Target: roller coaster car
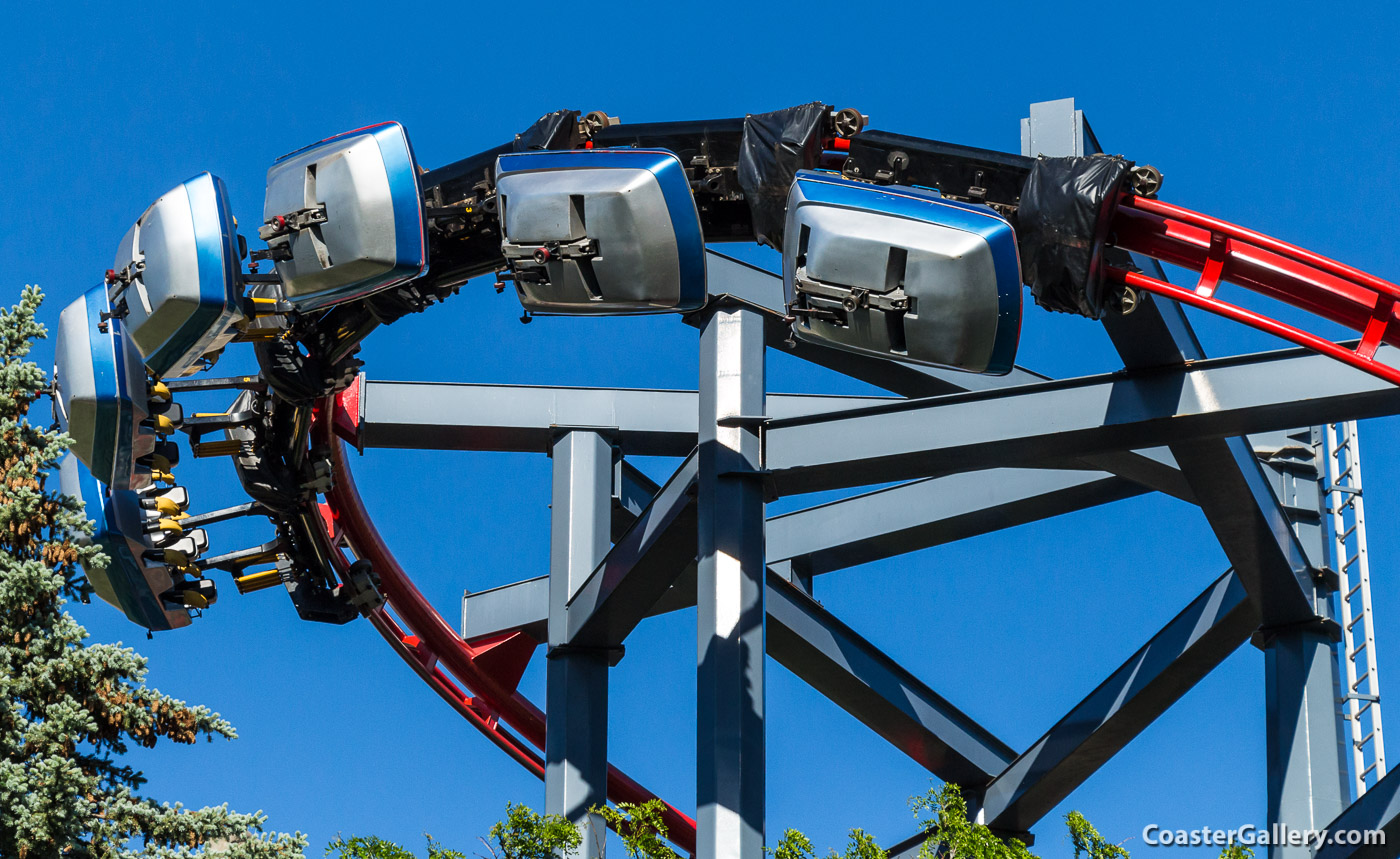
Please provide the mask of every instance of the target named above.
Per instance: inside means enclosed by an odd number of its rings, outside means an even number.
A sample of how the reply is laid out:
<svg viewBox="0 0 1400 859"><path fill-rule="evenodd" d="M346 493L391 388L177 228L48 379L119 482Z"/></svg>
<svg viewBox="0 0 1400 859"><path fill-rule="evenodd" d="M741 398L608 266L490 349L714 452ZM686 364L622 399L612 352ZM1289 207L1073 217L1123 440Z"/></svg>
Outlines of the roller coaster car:
<svg viewBox="0 0 1400 859"><path fill-rule="evenodd" d="M172 604L161 598L176 586L169 569L158 560L152 563L151 556L156 547L145 531L152 512L143 506L143 494L128 490L112 490L104 486L70 454L60 464L60 479L63 493L83 499L87 515L96 525L90 540L101 548L108 560L106 568L88 567L85 572L96 593L102 600L119 609L133 622L149 630L167 630L190 625L190 614L183 605ZM192 546L196 540L191 536L185 538Z"/></svg>
<svg viewBox="0 0 1400 859"><path fill-rule="evenodd" d="M417 277L427 269L426 242L418 170L407 135L400 124L390 122L339 135L282 157L269 169L261 238L268 242L268 251L256 256L274 259L286 300L299 310L311 310L362 297Z"/></svg>
<svg viewBox="0 0 1400 859"><path fill-rule="evenodd" d="M501 155L497 162L497 197L503 236L502 251L512 271L519 299L527 310L552 314L629 314L690 311L703 305L706 297L704 247L698 211L681 161L669 151L595 149L563 152L543 151Z"/></svg>
<svg viewBox="0 0 1400 859"><path fill-rule="evenodd" d="M200 358L223 347L234 334L232 325L241 315L238 307L240 256L239 241L223 181L204 172L164 194L142 214L120 242L114 267L108 275L109 297L113 308L125 308L124 324L148 368L158 377L186 375L198 369Z"/></svg>
<svg viewBox="0 0 1400 859"><path fill-rule="evenodd" d="M788 196L784 273L786 298L797 338L849 351L987 374L1004 374L1013 368L1021 317L1021 288L1018 251L1012 226L990 208L945 200L936 191L910 187L870 185L822 172L800 171Z"/></svg>
<svg viewBox="0 0 1400 859"><path fill-rule="evenodd" d="M119 318L105 318L109 308L106 286L95 286L63 310L59 320L55 351L53 408L56 421L73 439L73 452L98 480L117 489L138 489L150 483L150 471L137 463L154 452L156 436L141 425L149 416L146 374L140 355Z"/></svg>

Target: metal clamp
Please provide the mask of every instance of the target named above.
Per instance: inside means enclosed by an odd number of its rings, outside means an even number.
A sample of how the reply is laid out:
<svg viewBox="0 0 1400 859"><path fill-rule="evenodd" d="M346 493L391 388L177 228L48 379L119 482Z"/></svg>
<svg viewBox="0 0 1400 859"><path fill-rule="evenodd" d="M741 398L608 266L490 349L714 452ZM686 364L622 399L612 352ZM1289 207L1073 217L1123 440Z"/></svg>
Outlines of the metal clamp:
<svg viewBox="0 0 1400 859"><path fill-rule="evenodd" d="M322 203L318 205L304 208L287 214L277 215L267 219L259 229L259 237L264 241L304 230L315 225L326 223L328 219L326 206Z"/></svg>

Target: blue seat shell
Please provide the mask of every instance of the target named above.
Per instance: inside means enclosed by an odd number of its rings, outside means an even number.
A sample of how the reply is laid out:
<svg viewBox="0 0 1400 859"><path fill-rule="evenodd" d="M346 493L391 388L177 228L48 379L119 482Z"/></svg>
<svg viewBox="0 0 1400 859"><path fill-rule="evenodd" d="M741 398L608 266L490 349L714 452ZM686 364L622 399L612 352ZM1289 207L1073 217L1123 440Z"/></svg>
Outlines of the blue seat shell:
<svg viewBox="0 0 1400 859"><path fill-rule="evenodd" d="M87 516L95 525L90 541L100 547L109 560L105 567L90 565L84 571L96 594L104 601L123 612L131 621L148 630L159 631L187 626L190 622L189 612L183 607L166 605L159 596L173 585L170 573L164 565L148 563L142 556L152 546L144 536L142 527L146 512L141 508L141 494L128 490L113 490L103 485L70 453L60 464L60 479L63 492L84 501Z"/></svg>
<svg viewBox="0 0 1400 859"><path fill-rule="evenodd" d="M138 465L136 460L152 451L156 437L140 425L149 416L146 371L139 353L119 318L102 319L110 308L105 284L90 289L61 312L55 345L54 388L53 404L55 420L73 439L72 453L102 482L116 489L139 489L150 483L149 472Z"/></svg>

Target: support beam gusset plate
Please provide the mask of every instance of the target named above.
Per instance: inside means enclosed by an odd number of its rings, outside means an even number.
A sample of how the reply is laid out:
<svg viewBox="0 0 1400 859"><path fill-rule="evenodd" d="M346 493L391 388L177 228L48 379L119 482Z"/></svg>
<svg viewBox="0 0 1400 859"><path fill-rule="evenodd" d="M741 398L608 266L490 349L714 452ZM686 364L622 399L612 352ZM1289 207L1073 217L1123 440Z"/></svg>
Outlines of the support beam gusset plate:
<svg viewBox="0 0 1400 859"><path fill-rule="evenodd" d="M653 499L660 488L654 481L624 458L618 457L616 461L613 491L613 506L611 524L611 535L614 542L619 541Z"/></svg>

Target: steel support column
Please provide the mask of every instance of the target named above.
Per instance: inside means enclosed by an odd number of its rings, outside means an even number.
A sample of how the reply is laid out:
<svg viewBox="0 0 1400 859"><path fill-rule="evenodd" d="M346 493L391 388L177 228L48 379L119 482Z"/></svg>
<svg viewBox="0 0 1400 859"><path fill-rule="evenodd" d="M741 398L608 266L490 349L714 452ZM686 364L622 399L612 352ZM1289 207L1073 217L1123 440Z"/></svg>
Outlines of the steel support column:
<svg viewBox="0 0 1400 859"><path fill-rule="evenodd" d="M765 348L762 316L743 307L719 306L703 322L700 351L698 528L697 859L762 859L764 846L765 754L764 699L765 620L764 507L757 419L765 410Z"/></svg>
<svg viewBox="0 0 1400 859"><path fill-rule="evenodd" d="M612 499L613 451L610 442L597 431L564 431L551 447L553 463L549 600L546 711L546 812L563 815L578 825L583 839L581 857L602 856L607 830L600 816L587 813L590 808L606 803L607 772L608 660L607 651L567 647L567 603L609 549Z"/></svg>
<svg viewBox="0 0 1400 859"><path fill-rule="evenodd" d="M1341 694L1335 623L1321 622L1278 629L1262 636L1266 649L1268 821L1287 823L1291 829L1319 829L1346 808L1350 797L1345 746L1345 727L1336 702ZM1326 566L1328 534L1323 526L1325 466L1322 456L1320 428L1306 428L1290 432L1253 436L1250 441L1303 549L1315 568ZM1311 846L1269 845L1269 859L1311 859ZM1320 616L1332 618L1330 584L1323 581L1318 588L1317 607Z"/></svg>
<svg viewBox="0 0 1400 859"><path fill-rule="evenodd" d="M1292 830L1320 829L1342 813L1350 801L1345 766L1338 748L1336 666L1335 641L1327 630L1311 626L1280 632L1265 648L1267 715L1268 822L1285 824ZM1312 847L1270 844L1268 852L1269 859L1311 859Z"/></svg>

